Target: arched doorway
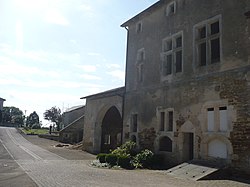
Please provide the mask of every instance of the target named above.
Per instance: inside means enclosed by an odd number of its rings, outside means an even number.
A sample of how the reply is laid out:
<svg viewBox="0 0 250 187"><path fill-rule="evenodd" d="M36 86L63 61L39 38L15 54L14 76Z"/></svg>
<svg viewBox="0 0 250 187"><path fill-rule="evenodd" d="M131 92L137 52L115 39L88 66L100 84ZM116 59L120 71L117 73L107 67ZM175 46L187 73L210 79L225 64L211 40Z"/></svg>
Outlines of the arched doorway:
<svg viewBox="0 0 250 187"><path fill-rule="evenodd" d="M115 106L112 106L106 113L102 121L102 131L101 148L101 152L106 153L116 148L116 147L121 145L122 137L122 119L120 114L118 110Z"/></svg>

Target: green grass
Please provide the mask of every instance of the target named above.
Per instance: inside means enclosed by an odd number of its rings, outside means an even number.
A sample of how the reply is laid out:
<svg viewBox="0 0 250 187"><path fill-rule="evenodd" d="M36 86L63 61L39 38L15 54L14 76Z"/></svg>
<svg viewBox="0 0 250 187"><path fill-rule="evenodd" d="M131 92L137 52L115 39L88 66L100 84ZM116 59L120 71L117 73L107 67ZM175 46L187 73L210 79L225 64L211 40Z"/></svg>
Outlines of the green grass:
<svg viewBox="0 0 250 187"><path fill-rule="evenodd" d="M47 129L31 129L27 130L23 128L20 129L26 134L38 134L36 135L41 134L48 134L49 132L49 130Z"/></svg>

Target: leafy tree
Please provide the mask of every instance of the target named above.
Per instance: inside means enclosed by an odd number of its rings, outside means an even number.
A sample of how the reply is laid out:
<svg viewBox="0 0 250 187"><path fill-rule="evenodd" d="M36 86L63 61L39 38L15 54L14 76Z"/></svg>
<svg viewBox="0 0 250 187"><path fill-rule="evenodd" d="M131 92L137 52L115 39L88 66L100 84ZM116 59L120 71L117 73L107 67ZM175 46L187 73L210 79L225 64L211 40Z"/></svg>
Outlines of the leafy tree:
<svg viewBox="0 0 250 187"><path fill-rule="evenodd" d="M11 106L13 107L3 107L2 114L2 122L5 123L9 123L13 124L22 125L24 124L24 116L22 111L18 108Z"/></svg>
<svg viewBox="0 0 250 187"><path fill-rule="evenodd" d="M50 121L56 125L57 129L58 132L60 130L60 126L62 121L62 116L60 108L58 108L54 106L55 107L53 107L50 109L45 111L44 114L44 119Z"/></svg>
<svg viewBox="0 0 250 187"><path fill-rule="evenodd" d="M29 115L26 120L26 125L31 128L40 128L39 116L38 115L35 111Z"/></svg>

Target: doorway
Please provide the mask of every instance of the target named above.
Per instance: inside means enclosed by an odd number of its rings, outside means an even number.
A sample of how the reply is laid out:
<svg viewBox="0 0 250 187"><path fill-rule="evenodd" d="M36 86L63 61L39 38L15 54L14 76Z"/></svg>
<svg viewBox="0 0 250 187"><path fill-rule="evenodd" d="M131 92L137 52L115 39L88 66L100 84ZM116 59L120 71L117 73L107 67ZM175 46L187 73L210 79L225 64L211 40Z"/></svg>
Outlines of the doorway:
<svg viewBox="0 0 250 187"><path fill-rule="evenodd" d="M183 160L186 161L192 160L194 157L194 133L183 133Z"/></svg>
<svg viewBox="0 0 250 187"><path fill-rule="evenodd" d="M122 119L118 109L114 106L107 111L102 121L102 128L101 147L101 152L104 153L108 153L109 151L114 149L121 145L122 139Z"/></svg>

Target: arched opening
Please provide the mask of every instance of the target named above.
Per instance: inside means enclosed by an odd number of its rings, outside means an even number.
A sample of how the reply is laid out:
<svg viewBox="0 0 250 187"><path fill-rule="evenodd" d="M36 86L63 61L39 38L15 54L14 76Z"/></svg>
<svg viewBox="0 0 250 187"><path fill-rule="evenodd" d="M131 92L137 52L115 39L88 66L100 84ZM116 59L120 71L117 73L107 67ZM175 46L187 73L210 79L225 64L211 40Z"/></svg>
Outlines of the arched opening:
<svg viewBox="0 0 250 187"><path fill-rule="evenodd" d="M169 137L165 136L163 137L161 137L159 141L159 151L163 151L172 152L172 141Z"/></svg>
<svg viewBox="0 0 250 187"><path fill-rule="evenodd" d="M132 135L130 139L132 142L136 143L137 139L136 141L136 136L134 135Z"/></svg>
<svg viewBox="0 0 250 187"><path fill-rule="evenodd" d="M216 158L220 158L227 159L228 157L228 152L226 143L225 143L222 141L218 139L214 139L208 143L208 156Z"/></svg>
<svg viewBox="0 0 250 187"><path fill-rule="evenodd" d="M122 135L121 137L122 131L122 119L120 114L118 110L115 106L112 106L106 113L102 121L102 131L101 148L101 152L106 153L116 148L116 147L121 145L121 141Z"/></svg>

